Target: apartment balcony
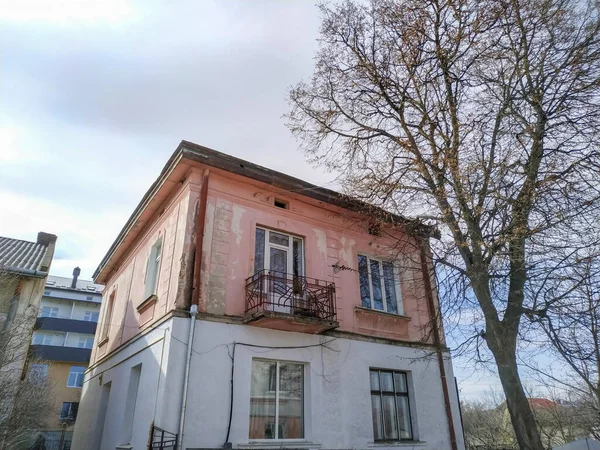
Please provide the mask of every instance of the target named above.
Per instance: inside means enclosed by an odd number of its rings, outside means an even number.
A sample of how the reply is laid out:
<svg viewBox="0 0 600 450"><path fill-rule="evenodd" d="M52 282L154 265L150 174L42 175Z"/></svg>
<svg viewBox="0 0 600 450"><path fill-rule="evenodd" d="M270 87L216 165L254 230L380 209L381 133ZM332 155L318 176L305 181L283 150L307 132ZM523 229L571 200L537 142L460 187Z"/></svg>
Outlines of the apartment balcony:
<svg viewBox="0 0 600 450"><path fill-rule="evenodd" d="M32 355L42 360L50 361L65 362L89 364L91 353L91 349L61 346L43 345L30 345L30 351Z"/></svg>
<svg viewBox="0 0 600 450"><path fill-rule="evenodd" d="M317 334L339 326L337 321L335 299L335 284L327 281L301 276L272 271L264 270L246 279L246 317L245 322L250 325L273 329Z"/></svg>
<svg viewBox="0 0 600 450"><path fill-rule="evenodd" d="M97 322L78 320L61 318L51 317L38 317L35 324L35 330L57 331L77 333L94 335L97 327Z"/></svg>

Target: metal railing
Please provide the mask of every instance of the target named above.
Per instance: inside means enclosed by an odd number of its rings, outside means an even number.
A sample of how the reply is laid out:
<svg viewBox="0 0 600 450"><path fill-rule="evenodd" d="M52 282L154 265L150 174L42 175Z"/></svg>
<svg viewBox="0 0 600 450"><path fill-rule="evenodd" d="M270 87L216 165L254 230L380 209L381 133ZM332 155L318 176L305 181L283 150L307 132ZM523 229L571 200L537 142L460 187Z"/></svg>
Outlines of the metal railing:
<svg viewBox="0 0 600 450"><path fill-rule="evenodd" d="M246 279L246 314L252 314L262 311L270 311L299 316L311 317L326 320L336 320L335 293L335 283L308 277L267 270L263 270Z"/></svg>
<svg viewBox="0 0 600 450"><path fill-rule="evenodd" d="M154 425L152 425L150 436L150 441L148 446L148 450L154 449L165 450L175 450L177 447L178 435L166 431Z"/></svg>

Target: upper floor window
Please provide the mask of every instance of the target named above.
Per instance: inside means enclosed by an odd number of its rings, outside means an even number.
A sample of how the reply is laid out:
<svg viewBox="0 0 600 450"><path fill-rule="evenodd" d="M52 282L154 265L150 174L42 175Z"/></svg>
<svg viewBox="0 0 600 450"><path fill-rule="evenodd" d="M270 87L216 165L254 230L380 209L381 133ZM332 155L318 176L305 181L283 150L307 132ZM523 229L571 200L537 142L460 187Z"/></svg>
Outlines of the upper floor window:
<svg viewBox="0 0 600 450"><path fill-rule="evenodd" d="M161 256L162 250L162 239L159 238L156 242L152 247L148 258L147 265L146 275L145 280L145 299L152 295L156 294L158 282L160 265Z"/></svg>
<svg viewBox="0 0 600 450"><path fill-rule="evenodd" d="M57 307L43 306L40 313L40 317L58 317L59 308Z"/></svg>
<svg viewBox="0 0 600 450"><path fill-rule="evenodd" d="M79 339L78 346L80 348L82 348L91 349L93 346L94 337L80 337Z"/></svg>
<svg viewBox="0 0 600 450"><path fill-rule="evenodd" d="M304 276L304 266L303 241L301 238L263 228L257 227L256 232L254 271L257 273L265 269L272 273L289 274L300 276Z"/></svg>
<svg viewBox="0 0 600 450"><path fill-rule="evenodd" d="M32 341L32 345L50 345L52 340L52 335L48 334L40 333L34 333Z"/></svg>
<svg viewBox="0 0 600 450"><path fill-rule="evenodd" d="M67 383L67 387L76 388L81 388L83 385L85 367L77 366L72 366L71 365Z"/></svg>
<svg viewBox="0 0 600 450"><path fill-rule="evenodd" d="M375 259L358 254L358 267L360 286L361 305L366 308L397 314L403 314L399 286L392 262Z"/></svg>
<svg viewBox="0 0 600 450"><path fill-rule="evenodd" d="M299 363L259 360L252 360L250 411L250 422L249 439L304 439L304 365Z"/></svg>
<svg viewBox="0 0 600 450"><path fill-rule="evenodd" d="M402 372L380 370L372 369L370 372L370 377L373 423L375 441L412 440L412 433L409 402L409 397L406 373Z"/></svg>
<svg viewBox="0 0 600 450"><path fill-rule="evenodd" d="M85 311L84 316L84 321L98 322L99 316L99 312L89 311Z"/></svg>
<svg viewBox="0 0 600 450"><path fill-rule="evenodd" d="M102 325L102 331L100 337L101 341L108 338L110 328L113 314L115 298L116 291L113 291L110 295L107 304L106 311L104 317L104 321Z"/></svg>

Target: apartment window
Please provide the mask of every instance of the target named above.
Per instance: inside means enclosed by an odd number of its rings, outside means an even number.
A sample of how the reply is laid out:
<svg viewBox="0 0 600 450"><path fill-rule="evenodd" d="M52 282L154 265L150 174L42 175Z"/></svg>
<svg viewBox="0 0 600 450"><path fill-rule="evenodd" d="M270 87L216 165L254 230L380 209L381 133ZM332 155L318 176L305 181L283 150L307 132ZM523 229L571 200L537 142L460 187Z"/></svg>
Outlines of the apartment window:
<svg viewBox="0 0 600 450"><path fill-rule="evenodd" d="M152 247L148 258L145 282L145 297L147 298L152 295L156 294L159 275L160 264L162 248L162 239L159 239Z"/></svg>
<svg viewBox="0 0 600 450"><path fill-rule="evenodd" d="M93 348L93 344L94 338L92 337L81 337L79 338L78 347L81 348L91 349Z"/></svg>
<svg viewBox="0 0 600 450"><path fill-rule="evenodd" d="M84 321L96 322L97 324L99 317L99 312L87 311L85 311L84 316Z"/></svg>
<svg viewBox="0 0 600 450"><path fill-rule="evenodd" d="M32 345L50 345L52 340L52 335L41 333L34 333L33 339L32 341Z"/></svg>
<svg viewBox="0 0 600 450"><path fill-rule="evenodd" d="M76 420L79 404L78 402L63 402L60 415L60 420L72 420L72 421Z"/></svg>
<svg viewBox="0 0 600 450"><path fill-rule="evenodd" d="M386 441L411 440L412 436L407 379L406 373L401 372L371 369L370 372L370 377L373 423L374 435L375 441Z"/></svg>
<svg viewBox="0 0 600 450"><path fill-rule="evenodd" d="M67 387L74 388L81 388L83 385L85 367L77 366L71 366L69 374L67 383Z"/></svg>
<svg viewBox="0 0 600 450"><path fill-rule="evenodd" d="M304 437L304 365L299 363L259 360L253 360L252 367L250 408L250 439L300 439Z"/></svg>
<svg viewBox="0 0 600 450"><path fill-rule="evenodd" d="M43 306L41 310L40 317L58 317L58 313L59 311L58 307Z"/></svg>
<svg viewBox="0 0 600 450"><path fill-rule="evenodd" d="M44 295L51 295L51 291L49 290L45 290L44 293Z"/></svg>
<svg viewBox="0 0 600 450"><path fill-rule="evenodd" d="M29 372L29 379L37 381L44 381L47 379L48 371L48 364L31 364Z"/></svg>
<svg viewBox="0 0 600 450"><path fill-rule="evenodd" d="M101 340L108 338L110 328L113 314L115 299L116 291L113 290L109 297L105 314L104 318L104 322L102 327Z"/></svg>
<svg viewBox="0 0 600 450"><path fill-rule="evenodd" d="M360 287L361 305L366 308L397 314L403 314L402 308L399 285L392 262L379 260L362 255L358 255L358 267Z"/></svg>
<svg viewBox="0 0 600 450"><path fill-rule="evenodd" d="M291 274L299 276L304 275L304 269L303 240L298 237L258 227L257 226L255 238L255 274L265 269L273 273Z"/></svg>
<svg viewBox="0 0 600 450"><path fill-rule="evenodd" d="M86 300L91 301L93 300L93 296L86 296Z"/></svg>

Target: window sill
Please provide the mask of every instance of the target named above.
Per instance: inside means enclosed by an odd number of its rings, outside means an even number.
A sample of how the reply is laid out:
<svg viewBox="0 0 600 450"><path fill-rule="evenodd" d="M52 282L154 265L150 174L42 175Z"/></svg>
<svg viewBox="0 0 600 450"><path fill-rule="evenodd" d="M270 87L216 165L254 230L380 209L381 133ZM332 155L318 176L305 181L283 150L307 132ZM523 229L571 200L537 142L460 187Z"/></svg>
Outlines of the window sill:
<svg viewBox="0 0 600 450"><path fill-rule="evenodd" d="M425 446L428 444L423 441L406 440L404 441L385 441L369 443L368 448L376 448L397 447L406 447Z"/></svg>
<svg viewBox="0 0 600 450"><path fill-rule="evenodd" d="M109 339L110 338L106 337L104 338L97 343L97 347L101 347L107 343Z"/></svg>
<svg viewBox="0 0 600 450"><path fill-rule="evenodd" d="M354 309L357 312L362 312L379 315L386 317L401 319L403 319L410 322L411 318L409 316L393 313L367 308L360 306L355 306Z"/></svg>
<svg viewBox="0 0 600 450"><path fill-rule="evenodd" d="M316 449L321 448L321 444L316 443L301 439L300 440L292 439L287 439L285 440L255 440L251 441L246 444L238 444L237 448L242 449L281 449L285 448L288 449L292 448L303 449Z"/></svg>
<svg viewBox="0 0 600 450"><path fill-rule="evenodd" d="M138 305L136 309L137 309L138 313L142 313L157 302L158 298L156 294L152 294L147 298L139 305Z"/></svg>

